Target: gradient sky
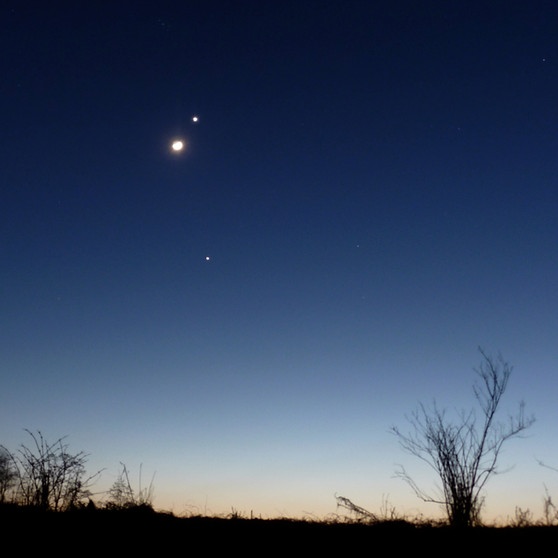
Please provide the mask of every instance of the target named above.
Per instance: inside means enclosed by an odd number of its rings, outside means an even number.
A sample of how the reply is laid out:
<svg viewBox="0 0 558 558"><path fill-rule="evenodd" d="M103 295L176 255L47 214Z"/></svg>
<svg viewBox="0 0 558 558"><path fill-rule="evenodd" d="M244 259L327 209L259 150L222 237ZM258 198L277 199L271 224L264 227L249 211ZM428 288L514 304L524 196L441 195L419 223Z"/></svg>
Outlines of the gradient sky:
<svg viewBox="0 0 558 558"><path fill-rule="evenodd" d="M558 496L558 474L539 466L537 458L558 467L558 217L558 7L554 2L474 1L437 2L332 0L164 1L105 1L83 2L4 1L0 8L0 233L0 359L0 442L12 449L29 440L23 429L41 430L49 440L66 435L71 448L90 452L90 470L105 468L95 490L110 487L123 461L136 479L141 463L145 485L154 473L155 506L175 511L226 514L233 510L265 516L323 516L336 511L336 493L376 513L386 498L402 513L438 514L437 506L423 505L394 473L400 463L427 488L436 479L413 458L403 453L389 427L406 427L405 417L422 401L452 408L470 407L479 345L513 363L514 370L502 409L504 418L522 398L538 420L525 438L507 445L500 464L513 469L488 484L486 517L511 517L517 505L541 516L545 485ZM187 143L183 153L172 154L168 145L178 136Z"/></svg>

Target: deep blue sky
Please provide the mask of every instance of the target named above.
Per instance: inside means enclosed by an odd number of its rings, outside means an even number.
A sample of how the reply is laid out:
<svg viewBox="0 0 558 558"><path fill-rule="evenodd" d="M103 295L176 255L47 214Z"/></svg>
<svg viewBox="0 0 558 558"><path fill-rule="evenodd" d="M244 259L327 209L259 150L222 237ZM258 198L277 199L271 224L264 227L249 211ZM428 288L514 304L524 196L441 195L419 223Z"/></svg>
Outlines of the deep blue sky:
<svg viewBox="0 0 558 558"><path fill-rule="evenodd" d="M155 472L156 506L223 514L233 509L271 516L334 513L336 492L376 512L386 494L399 511L425 509L393 471L400 462L422 479L423 468L400 450L388 428L404 421L420 400L450 407L470 406L478 346L502 355L515 366L503 411L511 411L521 398L538 418L527 439L510 444L502 463L516 468L488 485L487 514L512 516L516 505L540 514L544 485L558 490L558 475L536 465L537 458L558 466L557 360L558 304L558 7L553 2L217 1L177 2L3 2L0 8L0 187L1 325L0 442L12 448L27 440L23 428L40 429L49 438L67 435L70 446L90 452L91 469L105 467L99 489L112 483L122 460L135 473L142 463L145 477ZM186 151L172 155L169 145L176 136L186 140Z"/></svg>

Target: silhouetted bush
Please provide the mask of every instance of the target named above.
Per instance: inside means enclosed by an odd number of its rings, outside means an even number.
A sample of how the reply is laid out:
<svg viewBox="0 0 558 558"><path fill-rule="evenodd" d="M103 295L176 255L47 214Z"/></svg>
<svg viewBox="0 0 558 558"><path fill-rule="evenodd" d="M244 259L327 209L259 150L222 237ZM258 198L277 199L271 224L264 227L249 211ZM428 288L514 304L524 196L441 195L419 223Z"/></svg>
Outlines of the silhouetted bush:
<svg viewBox="0 0 558 558"><path fill-rule="evenodd" d="M396 427L391 428L399 439L401 446L408 452L424 461L434 469L442 484L441 493L436 498L421 490L403 468L398 473L423 501L443 504L450 525L457 527L469 527L479 523L482 504L481 492L489 478L497 471L497 462L503 444L531 426L535 419L525 417L523 402L515 416L510 416L507 425L494 422L512 370L511 366L500 357L496 361L480 349L483 359L477 372L480 382L473 387L475 398L481 409L481 421L478 425L474 410L462 412L457 423L452 423L436 405L431 410L421 405L410 420L412 428L410 434L404 434Z"/></svg>
<svg viewBox="0 0 558 558"><path fill-rule="evenodd" d="M138 511L152 509L154 488L152 479L148 487L142 487L142 468L140 464L139 482L137 491L134 491L130 479L129 472L125 464L121 463L122 468L116 480L108 491L109 498L104 507L110 509L134 509Z"/></svg>
<svg viewBox="0 0 558 558"><path fill-rule="evenodd" d="M17 453L10 453L6 448L2 447L3 452L9 458L14 476L12 480L13 500L24 506L29 506L45 510L59 511L69 509L78 505L86 498L90 496L89 486L100 473L87 477L85 466L88 457L83 451L73 454L69 452L68 445L64 443L64 438L60 438L53 443L48 443L40 431L35 434L26 429L33 442L31 447L22 444Z"/></svg>

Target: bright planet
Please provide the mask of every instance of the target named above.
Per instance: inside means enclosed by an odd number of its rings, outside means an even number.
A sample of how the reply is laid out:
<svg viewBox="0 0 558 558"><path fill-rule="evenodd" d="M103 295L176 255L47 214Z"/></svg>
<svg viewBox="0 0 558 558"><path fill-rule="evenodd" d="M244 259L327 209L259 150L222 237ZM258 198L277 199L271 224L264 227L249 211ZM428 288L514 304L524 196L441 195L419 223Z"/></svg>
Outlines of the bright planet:
<svg viewBox="0 0 558 558"><path fill-rule="evenodd" d="M183 150L184 148L184 142L181 140L176 140L172 142L171 147L174 152L179 152Z"/></svg>

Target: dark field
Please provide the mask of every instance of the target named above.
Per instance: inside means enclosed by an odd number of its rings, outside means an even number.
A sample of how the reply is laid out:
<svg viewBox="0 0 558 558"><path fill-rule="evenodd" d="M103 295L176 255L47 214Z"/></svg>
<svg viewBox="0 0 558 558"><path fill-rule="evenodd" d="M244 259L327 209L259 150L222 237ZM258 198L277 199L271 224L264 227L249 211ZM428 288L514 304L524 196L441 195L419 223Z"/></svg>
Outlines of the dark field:
<svg viewBox="0 0 558 558"><path fill-rule="evenodd" d="M194 554L212 556L218 553L241 553L245 556L314 556L318 553L328 555L366 556L378 553L399 556L426 552L432 556L448 556L473 554L479 556L505 552L553 552L558 541L558 527L481 527L458 531L445 527L417 525L403 521L388 521L371 524L343 523L282 519L257 519L196 517L179 517L146 509L132 510L80 510L69 512L44 512L16 507L7 506L0 509L0 524L5 544L9 541L15 543L14 552L26 556L37 553L78 555L83 553L102 556L161 555L168 552L178 556Z"/></svg>

